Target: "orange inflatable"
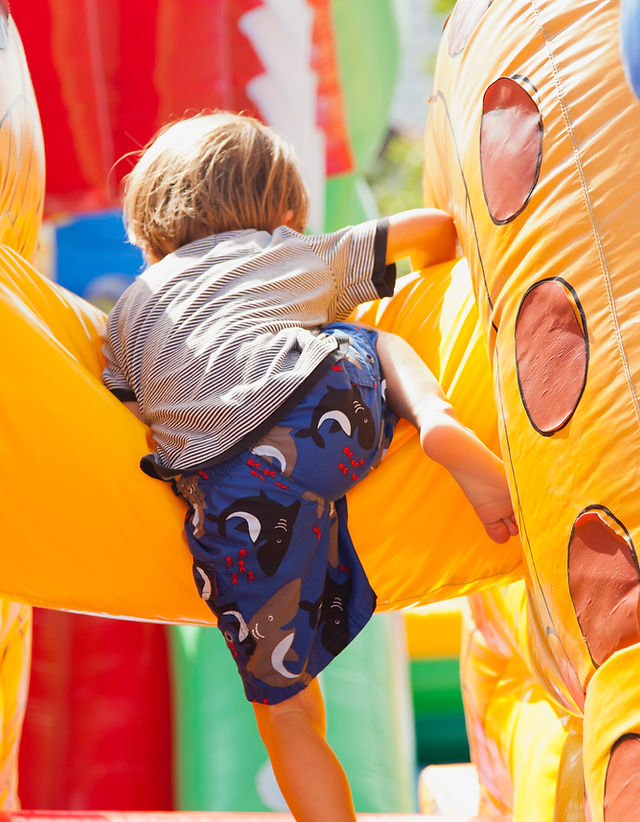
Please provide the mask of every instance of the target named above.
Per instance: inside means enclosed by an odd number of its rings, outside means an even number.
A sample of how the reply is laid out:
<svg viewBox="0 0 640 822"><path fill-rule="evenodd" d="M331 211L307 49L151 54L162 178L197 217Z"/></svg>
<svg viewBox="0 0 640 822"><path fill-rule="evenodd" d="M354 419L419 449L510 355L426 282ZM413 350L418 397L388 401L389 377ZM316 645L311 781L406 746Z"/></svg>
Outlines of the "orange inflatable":
<svg viewBox="0 0 640 822"><path fill-rule="evenodd" d="M612 0L460 0L446 26L439 53L425 146L425 193L427 201L453 212L469 267L492 368L502 451L506 461L524 549L526 589L482 595L471 604L476 633L470 639L464 679L474 747L488 806L513 809L515 821L584 820L615 822L636 817L640 806L640 619L640 576L636 549L640 536L637 452L640 445L640 307L636 264L640 205L640 105L625 81L619 54L619 3Z"/></svg>

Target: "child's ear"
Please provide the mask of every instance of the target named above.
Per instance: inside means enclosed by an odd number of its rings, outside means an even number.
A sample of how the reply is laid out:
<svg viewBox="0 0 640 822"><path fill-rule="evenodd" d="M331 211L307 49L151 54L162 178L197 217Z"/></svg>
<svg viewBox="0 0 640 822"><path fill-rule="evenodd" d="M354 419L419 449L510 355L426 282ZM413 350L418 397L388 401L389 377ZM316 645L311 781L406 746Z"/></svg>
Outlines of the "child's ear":
<svg viewBox="0 0 640 822"><path fill-rule="evenodd" d="M291 222L293 221L295 214L294 210L290 209L285 212L283 217L282 224L291 227Z"/></svg>

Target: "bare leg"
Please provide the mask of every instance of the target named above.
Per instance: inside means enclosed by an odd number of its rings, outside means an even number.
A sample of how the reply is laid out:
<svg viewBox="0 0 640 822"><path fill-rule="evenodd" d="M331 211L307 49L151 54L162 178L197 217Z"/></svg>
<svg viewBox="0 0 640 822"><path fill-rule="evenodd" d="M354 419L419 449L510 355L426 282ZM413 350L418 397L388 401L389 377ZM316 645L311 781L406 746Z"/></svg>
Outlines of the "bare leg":
<svg viewBox="0 0 640 822"><path fill-rule="evenodd" d="M323 700L317 680L313 680L308 687L291 698L276 705L253 704L259 732L265 745L278 783L288 805L297 822L355 822L356 818L349 784L341 765L325 739L325 717Z"/></svg>
<svg viewBox="0 0 640 822"><path fill-rule="evenodd" d="M502 461L485 446L472 431L461 424L434 376L408 343L396 335L379 331L377 350L387 386L388 402L393 411L413 424L419 432L423 449L428 456L443 465L458 483L481 519L489 536L497 542L504 542L517 533L516 525Z"/></svg>

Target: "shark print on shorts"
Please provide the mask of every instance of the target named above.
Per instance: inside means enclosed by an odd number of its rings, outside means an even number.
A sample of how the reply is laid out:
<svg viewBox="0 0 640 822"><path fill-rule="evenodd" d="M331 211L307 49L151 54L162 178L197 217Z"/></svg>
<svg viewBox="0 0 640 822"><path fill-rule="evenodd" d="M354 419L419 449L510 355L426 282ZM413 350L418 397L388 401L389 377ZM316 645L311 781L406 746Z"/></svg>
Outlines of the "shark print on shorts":
<svg viewBox="0 0 640 822"><path fill-rule="evenodd" d="M376 436L376 427L372 412L365 404L362 396L357 386L353 386L348 389L341 389L328 386L326 392L314 410L310 427L296 431L296 437L300 438L311 437L316 445L321 448L325 448L325 440L319 431L324 424L330 432L342 431L350 438L355 436L361 448L369 449L373 446Z"/></svg>
<svg viewBox="0 0 640 822"><path fill-rule="evenodd" d="M228 528L233 528L246 534L256 550L257 561L263 572L269 576L276 573L288 549L295 520L301 504L299 499L287 506L270 498L261 490L257 497L245 497L235 500L217 516L207 512L204 517L217 523L218 531L222 537L226 537Z"/></svg>

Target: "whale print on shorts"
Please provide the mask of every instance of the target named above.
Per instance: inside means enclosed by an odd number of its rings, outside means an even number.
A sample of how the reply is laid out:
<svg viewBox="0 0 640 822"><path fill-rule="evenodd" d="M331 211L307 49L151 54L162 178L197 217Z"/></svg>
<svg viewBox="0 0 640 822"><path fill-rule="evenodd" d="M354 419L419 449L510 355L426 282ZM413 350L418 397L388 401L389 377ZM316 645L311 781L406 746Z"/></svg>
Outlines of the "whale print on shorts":
<svg viewBox="0 0 640 822"><path fill-rule="evenodd" d="M297 459L297 446L291 434L293 428L285 426L275 426L267 435L251 448L251 452L255 455L263 458L272 465L277 464L280 472L286 475L293 473Z"/></svg>
<svg viewBox="0 0 640 822"><path fill-rule="evenodd" d="M293 526L301 505L298 499L288 507L270 498L261 490L258 496L238 498L217 516L207 513L205 517L216 522L220 536L227 537L227 528L233 525L237 531L246 532L256 549L256 556L260 567L267 576L273 576L278 569L289 547Z"/></svg>
<svg viewBox="0 0 640 822"><path fill-rule="evenodd" d="M254 652L257 644L255 637L250 633L249 628L240 611L240 606L235 602L231 602L214 609L218 620L218 628L222 633L229 648L235 657L240 653L246 658Z"/></svg>
<svg viewBox="0 0 640 822"><path fill-rule="evenodd" d="M360 392L356 386L346 389L335 389L328 385L327 390L313 411L310 428L299 429L296 433L296 437L303 438L310 437L318 447L325 448L325 442L319 430L325 423L329 423L328 431L332 433L341 430L350 438L356 435L360 447L364 449L370 449L374 444L376 436L376 428L374 419L370 409L365 405Z"/></svg>
<svg viewBox="0 0 640 822"><path fill-rule="evenodd" d="M327 574L324 590L319 600L314 603L303 601L299 603L301 609L309 612L310 625L314 628L318 625L322 625L321 638L322 645L329 653L336 655L346 648L350 640L348 605L350 599L352 583L349 578L343 583L336 582Z"/></svg>
<svg viewBox="0 0 640 822"><path fill-rule="evenodd" d="M249 632L257 644L248 662L247 670L261 681L276 687L282 687L301 680L308 683L312 678L303 670L297 673L291 671L287 666L298 661L298 654L291 648L295 635L295 629L286 627L293 619L297 613L302 580L298 578L288 583L269 599L267 603L255 613L248 623Z"/></svg>
<svg viewBox="0 0 640 822"><path fill-rule="evenodd" d="M234 657L240 656L246 660L246 669L262 682L275 687L283 687L299 681L307 683L311 678L304 669L299 672L291 672L286 665L299 661L298 654L291 648L295 635L295 629L289 626L297 612L302 580L296 578L283 586L247 621L242 614L239 603L233 601L214 606L218 627ZM210 569L206 568L206 576L210 578Z"/></svg>

